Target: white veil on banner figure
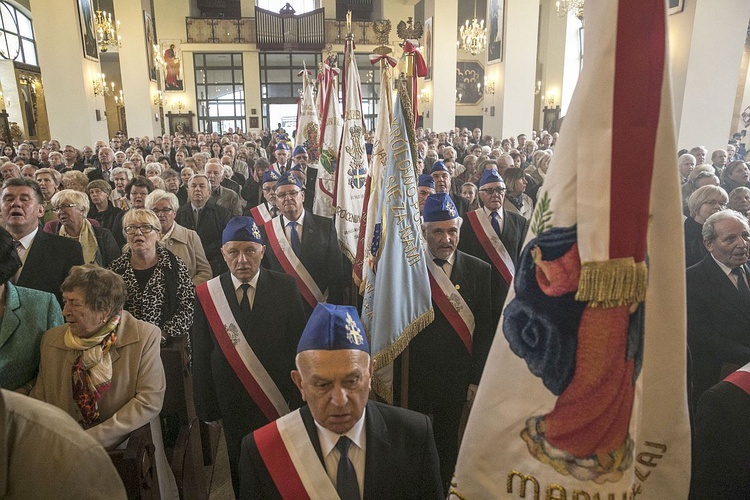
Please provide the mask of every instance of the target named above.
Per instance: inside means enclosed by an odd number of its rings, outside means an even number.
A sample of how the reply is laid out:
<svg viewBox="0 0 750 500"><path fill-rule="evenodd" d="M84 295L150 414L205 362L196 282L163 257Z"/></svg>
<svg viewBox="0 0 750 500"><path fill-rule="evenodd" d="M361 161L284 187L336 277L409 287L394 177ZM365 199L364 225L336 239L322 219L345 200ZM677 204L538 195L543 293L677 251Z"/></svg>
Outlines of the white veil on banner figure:
<svg viewBox="0 0 750 500"><path fill-rule="evenodd" d="M539 200L465 433L451 490L451 498L630 498L658 499L687 498L690 474L690 433L687 410L684 269L680 248L675 251L674 242L683 239L667 53L666 2L649 0L586 2L586 64L580 78ZM601 144L602 161L593 165L589 160L591 143ZM633 143L642 146L643 157L635 163L627 150Z"/></svg>

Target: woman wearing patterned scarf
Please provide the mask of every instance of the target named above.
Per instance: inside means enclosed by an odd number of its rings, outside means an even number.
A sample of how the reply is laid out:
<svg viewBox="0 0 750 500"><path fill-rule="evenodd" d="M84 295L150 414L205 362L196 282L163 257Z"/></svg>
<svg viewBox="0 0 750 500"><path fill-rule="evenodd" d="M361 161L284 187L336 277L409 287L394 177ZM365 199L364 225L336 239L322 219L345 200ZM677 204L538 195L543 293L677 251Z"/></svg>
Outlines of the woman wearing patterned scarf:
<svg viewBox="0 0 750 500"><path fill-rule="evenodd" d="M79 422L85 431L109 450L124 444L130 433L146 424L150 424L162 498L177 498L176 485L164 453L159 415L163 403L166 381L160 355L161 332L158 327L136 319L122 308L128 295L121 276L91 264L72 268L69 275L62 285L65 324L47 331L42 338L39 374L31 396L63 409Z"/></svg>

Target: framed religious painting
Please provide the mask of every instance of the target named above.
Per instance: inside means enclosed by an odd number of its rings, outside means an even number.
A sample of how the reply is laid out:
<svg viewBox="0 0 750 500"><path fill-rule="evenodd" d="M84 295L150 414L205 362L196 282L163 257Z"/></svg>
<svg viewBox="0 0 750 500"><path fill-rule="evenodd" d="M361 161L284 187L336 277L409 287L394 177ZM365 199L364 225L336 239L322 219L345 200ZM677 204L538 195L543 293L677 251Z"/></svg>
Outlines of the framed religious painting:
<svg viewBox="0 0 750 500"><path fill-rule="evenodd" d="M92 0L76 0L80 28L83 48L84 57L93 60L98 60L97 42L96 38L95 23L95 17Z"/></svg>
<svg viewBox="0 0 750 500"><path fill-rule="evenodd" d="M174 113L168 112L167 116L169 120L169 127L170 135L174 135L178 133L185 134L191 134L193 131L193 121L194 113L191 111L187 113Z"/></svg>
<svg viewBox="0 0 750 500"><path fill-rule="evenodd" d="M682 12L684 10L684 6L685 0L669 0L668 9L668 11L670 15Z"/></svg>
<svg viewBox="0 0 750 500"><path fill-rule="evenodd" d="M505 0L488 0L488 12L489 26L487 42L487 61L489 64L503 61L504 35L504 14Z"/></svg>
<svg viewBox="0 0 750 500"><path fill-rule="evenodd" d="M425 81L428 81L432 79L433 51L433 18L431 17L426 19L424 25L424 37L423 54L427 67L427 73L425 77Z"/></svg>
<svg viewBox="0 0 750 500"><path fill-rule="evenodd" d="M147 58L147 67L150 81L156 81L157 77L156 71L156 67L154 59L153 49L156 43L154 23L151 16L147 11L143 11L144 17L144 23Z"/></svg>
<svg viewBox="0 0 750 500"><path fill-rule="evenodd" d="M164 91L184 91L183 77L182 72L182 56L180 40L167 40L161 42L161 53L164 63Z"/></svg>

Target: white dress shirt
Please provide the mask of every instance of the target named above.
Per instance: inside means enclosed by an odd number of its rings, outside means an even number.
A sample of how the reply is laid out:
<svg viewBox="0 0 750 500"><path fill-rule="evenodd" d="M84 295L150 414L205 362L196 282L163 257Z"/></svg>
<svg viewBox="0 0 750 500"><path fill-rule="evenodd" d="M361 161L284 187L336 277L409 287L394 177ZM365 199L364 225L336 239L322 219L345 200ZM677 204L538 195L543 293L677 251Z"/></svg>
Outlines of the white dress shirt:
<svg viewBox="0 0 750 500"><path fill-rule="evenodd" d="M348 452L348 456L354 467L356 474L361 498L363 498L365 469L366 445L365 419L366 407L361 417L349 431L343 435L347 436L352 442ZM319 440L326 470L329 478L335 487L337 483L338 464L340 457L340 451L335 447L341 435L322 427L316 420L315 424L317 428Z"/></svg>
<svg viewBox="0 0 750 500"><path fill-rule="evenodd" d="M305 211L303 208L297 221L293 221L297 223L296 229L299 239L301 245L302 242L302 231L303 223L305 215ZM291 229L288 225L289 222L293 222L282 214L282 222L284 229L286 238L291 244Z"/></svg>
<svg viewBox="0 0 750 500"><path fill-rule="evenodd" d="M259 270L250 281L245 283L250 285L250 287L247 291L248 301L249 301L250 309L252 309L254 302L254 298L256 293ZM241 287L245 282L240 281L237 277L230 273L233 285L238 303L241 303L243 296L243 291Z"/></svg>

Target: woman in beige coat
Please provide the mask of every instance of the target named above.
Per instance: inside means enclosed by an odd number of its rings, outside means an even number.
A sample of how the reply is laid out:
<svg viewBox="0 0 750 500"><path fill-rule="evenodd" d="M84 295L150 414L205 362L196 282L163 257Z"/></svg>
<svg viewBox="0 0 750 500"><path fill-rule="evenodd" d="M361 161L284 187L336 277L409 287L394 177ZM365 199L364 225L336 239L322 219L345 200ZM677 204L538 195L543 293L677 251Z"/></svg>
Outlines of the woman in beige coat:
<svg viewBox="0 0 750 500"><path fill-rule="evenodd" d="M62 286L65 324L47 331L42 338L39 374L31 396L61 408L78 421L87 433L109 450L125 444L131 432L147 424L151 424L160 489L162 498L177 498L176 483L165 456L159 419L165 393L166 381L160 355L161 332L158 327L136 319L122 309L127 295L123 279L114 272L91 265L73 267Z"/></svg>

